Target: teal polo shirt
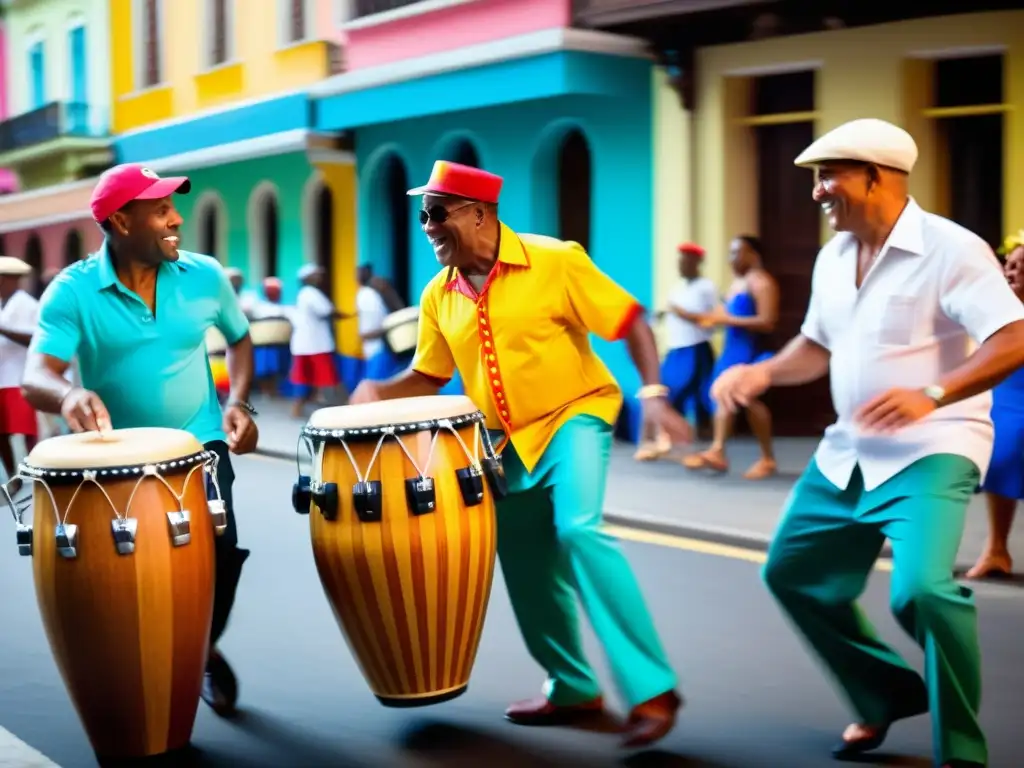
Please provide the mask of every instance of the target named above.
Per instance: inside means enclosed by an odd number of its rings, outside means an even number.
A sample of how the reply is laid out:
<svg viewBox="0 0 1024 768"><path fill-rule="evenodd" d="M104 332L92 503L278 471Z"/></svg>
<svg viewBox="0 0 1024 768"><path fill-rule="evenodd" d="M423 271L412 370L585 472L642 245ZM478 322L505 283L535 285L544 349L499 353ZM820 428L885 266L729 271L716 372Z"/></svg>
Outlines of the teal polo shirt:
<svg viewBox="0 0 1024 768"><path fill-rule="evenodd" d="M225 439L221 413L204 339L209 327L217 327L230 345L238 343L250 329L231 284L216 259L180 250L178 261L161 263L157 276L155 313L151 312L142 299L119 281L105 243L97 253L64 269L49 285L41 300L39 324L29 349L69 362L77 355L83 386L97 393L109 410L113 428L164 427L189 431L202 443Z"/></svg>

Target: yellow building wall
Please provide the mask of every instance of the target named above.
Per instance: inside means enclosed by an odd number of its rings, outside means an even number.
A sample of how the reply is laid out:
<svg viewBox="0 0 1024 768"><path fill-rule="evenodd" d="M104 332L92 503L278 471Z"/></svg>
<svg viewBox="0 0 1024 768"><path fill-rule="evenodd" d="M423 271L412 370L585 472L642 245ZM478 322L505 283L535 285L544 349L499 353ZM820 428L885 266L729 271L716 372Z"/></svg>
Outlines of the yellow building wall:
<svg viewBox="0 0 1024 768"><path fill-rule="evenodd" d="M692 169L691 146L691 114L681 109L679 96L669 83L669 79L664 69L654 68L652 76L654 119L654 181L653 240L655 252L652 293L654 300L653 311L665 309L669 292L678 278L678 244L693 238L691 185ZM660 347L664 342L664 323L657 323L653 328Z"/></svg>
<svg viewBox="0 0 1024 768"><path fill-rule="evenodd" d="M203 54L205 19L203 0L166 0L162 21L164 46L163 85L141 91L135 90L132 0L111 0L110 17L113 131L119 133L174 117L179 117L228 103L293 90L326 77L328 73L327 41L317 40L282 47L278 42L277 0L235 0L233 56L229 62L211 69L204 67ZM252 23L263 18L266 23Z"/></svg>
<svg viewBox="0 0 1024 768"><path fill-rule="evenodd" d="M797 69L816 69L816 136L850 119L874 117L900 124L913 134L920 147L920 158L911 178L911 192L925 208L943 214L949 180L944 178L944 158L935 120L921 113L930 104L930 61L957 51L962 55L977 55L1001 48L1005 57L1005 101L1012 108L1004 114L1005 136L1004 219L1009 230L1024 225L1024 10L931 18L706 48L698 51L696 107L693 119L693 156L690 197L693 202L692 237L709 250L705 272L724 287L729 277L727 245L736 232L757 231L757 190L752 130L736 121L749 113L747 96L750 76ZM668 164L658 155L658 179L674 169L661 170L663 165L678 164L676 158L687 151L687 133L674 129L666 108L656 121L661 149L674 141L675 146L667 150ZM661 263L676 212L664 210L659 201L659 217L657 245L658 275L668 273ZM676 198L675 211L682 210L684 196L667 179L658 191ZM829 234L823 225L822 242Z"/></svg>
<svg viewBox="0 0 1024 768"><path fill-rule="evenodd" d="M333 293L340 311L348 313L356 313L356 296L358 285L356 280L357 254L356 221L353 202L357 199L357 174L354 164L316 164L332 194L334 230L333 257ZM350 357L362 357L362 346L357 323L350 320L336 322L336 337L338 341L340 354Z"/></svg>

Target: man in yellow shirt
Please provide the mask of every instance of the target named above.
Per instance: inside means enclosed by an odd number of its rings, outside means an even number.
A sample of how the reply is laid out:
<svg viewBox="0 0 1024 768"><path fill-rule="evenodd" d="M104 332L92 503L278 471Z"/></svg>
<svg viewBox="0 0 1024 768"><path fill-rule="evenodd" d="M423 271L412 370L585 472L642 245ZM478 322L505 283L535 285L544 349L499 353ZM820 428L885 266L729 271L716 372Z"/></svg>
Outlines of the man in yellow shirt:
<svg viewBox="0 0 1024 768"><path fill-rule="evenodd" d="M600 528L614 423L622 405L622 391L590 346L589 333L625 342L645 384L640 391L647 419L662 427L678 443L691 439L688 423L671 408L659 379L659 363L654 338L637 301L596 267L579 244L533 235L518 235L497 218L501 177L454 163L437 162L428 185L408 192L424 197L419 219L443 269L421 293L418 345L411 368L387 381L363 381L351 396L352 403L434 394L459 370L467 394L485 414L487 427L499 434L508 495L498 501L498 555L516 617L530 654L549 674L543 696L511 705L505 717L523 725L567 724L601 715L603 702L597 678L585 658L578 632L573 586L606 649L615 680L631 710L625 743L629 747L651 744L672 729L681 700L675 690L677 683L629 564L614 542Z"/></svg>

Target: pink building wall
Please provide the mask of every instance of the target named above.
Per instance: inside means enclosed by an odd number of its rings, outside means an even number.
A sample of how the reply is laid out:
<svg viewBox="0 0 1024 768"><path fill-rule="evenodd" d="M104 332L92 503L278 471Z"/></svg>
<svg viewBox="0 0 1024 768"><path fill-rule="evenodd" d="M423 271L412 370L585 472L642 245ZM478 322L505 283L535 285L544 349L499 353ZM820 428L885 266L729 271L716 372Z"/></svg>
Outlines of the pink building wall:
<svg viewBox="0 0 1024 768"><path fill-rule="evenodd" d="M8 115L7 75L6 68L8 64L8 55L6 41L6 34L3 24L0 22L0 120L6 119ZM17 190L17 180L9 170L0 169L0 194Z"/></svg>
<svg viewBox="0 0 1024 768"><path fill-rule="evenodd" d="M60 269L66 266L64 255L66 238L70 229L76 229L81 237L84 256L97 250L102 242L102 234L95 222L89 219L82 219L34 229L5 233L3 237L6 255L22 259L26 258L28 241L33 233L40 237L42 252L42 270Z"/></svg>
<svg viewBox="0 0 1024 768"><path fill-rule="evenodd" d="M528 33L571 26L571 0L482 0L405 18L385 24L347 30L346 66L351 71L490 42Z"/></svg>

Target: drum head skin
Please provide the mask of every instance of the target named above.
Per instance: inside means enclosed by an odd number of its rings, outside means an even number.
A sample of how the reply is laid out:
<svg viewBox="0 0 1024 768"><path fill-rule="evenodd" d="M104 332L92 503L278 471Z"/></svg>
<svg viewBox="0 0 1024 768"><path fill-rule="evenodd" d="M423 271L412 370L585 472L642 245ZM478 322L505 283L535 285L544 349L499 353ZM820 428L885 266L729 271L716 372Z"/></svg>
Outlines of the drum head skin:
<svg viewBox="0 0 1024 768"><path fill-rule="evenodd" d="M323 429L359 429L467 416L477 412L477 408L469 398L461 395L447 396L446 395L403 398L364 404L323 408L314 412L308 423L309 427Z"/></svg>
<svg viewBox="0 0 1024 768"><path fill-rule="evenodd" d="M74 469L131 466L167 461L203 452L204 448L190 432L165 428L133 428L113 431L104 437L98 432L77 433L50 438L39 442L25 459L27 465L41 469Z"/></svg>

